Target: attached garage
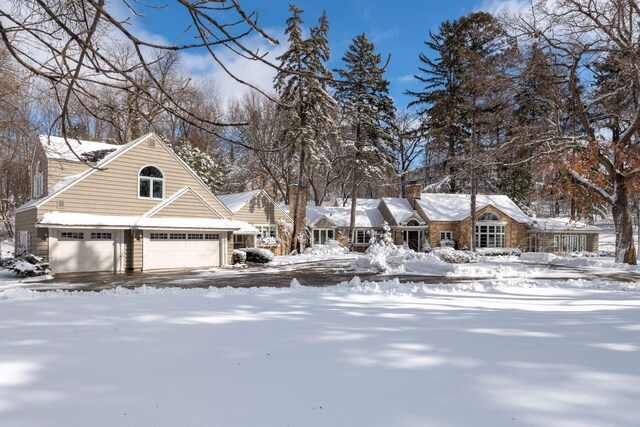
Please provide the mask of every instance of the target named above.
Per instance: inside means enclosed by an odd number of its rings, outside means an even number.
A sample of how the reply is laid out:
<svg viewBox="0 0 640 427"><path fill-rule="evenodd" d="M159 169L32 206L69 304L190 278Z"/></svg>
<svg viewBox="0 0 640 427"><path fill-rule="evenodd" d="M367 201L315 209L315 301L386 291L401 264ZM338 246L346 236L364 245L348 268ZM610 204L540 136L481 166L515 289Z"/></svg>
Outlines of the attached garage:
<svg viewBox="0 0 640 427"><path fill-rule="evenodd" d="M209 231L192 231L146 230L144 234L143 259L144 270L173 269L184 269L220 266L223 240L220 233Z"/></svg>
<svg viewBox="0 0 640 427"><path fill-rule="evenodd" d="M56 273L97 272L117 272L121 271L120 253L121 231L117 230L96 230L75 229L71 230L53 230L54 238L52 242L52 270Z"/></svg>

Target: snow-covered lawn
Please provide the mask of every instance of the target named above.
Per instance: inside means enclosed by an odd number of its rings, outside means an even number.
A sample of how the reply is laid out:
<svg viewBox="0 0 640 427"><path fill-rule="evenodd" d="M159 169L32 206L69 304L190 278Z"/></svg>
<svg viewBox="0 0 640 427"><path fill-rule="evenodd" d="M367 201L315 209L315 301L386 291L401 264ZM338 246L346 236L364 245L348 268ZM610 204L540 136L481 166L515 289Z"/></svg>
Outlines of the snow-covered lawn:
<svg viewBox="0 0 640 427"><path fill-rule="evenodd" d="M5 426L402 426L534 425L539 426L635 426L640 424L640 363L640 285L575 280L563 282L514 279L432 286L388 282L379 284L353 282L330 288L252 289L148 289L106 291L99 293L37 293L24 289L0 290L0 425Z"/></svg>

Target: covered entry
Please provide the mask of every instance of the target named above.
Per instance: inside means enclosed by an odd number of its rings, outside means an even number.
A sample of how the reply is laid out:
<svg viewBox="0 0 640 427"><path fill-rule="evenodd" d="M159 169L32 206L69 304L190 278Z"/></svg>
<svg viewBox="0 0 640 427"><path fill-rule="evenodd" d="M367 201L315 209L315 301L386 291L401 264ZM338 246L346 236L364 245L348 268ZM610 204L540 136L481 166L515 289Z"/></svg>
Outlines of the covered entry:
<svg viewBox="0 0 640 427"><path fill-rule="evenodd" d="M144 231L143 264L143 270L170 269L179 269L209 267L220 266L221 243L222 241L220 233L209 231L154 231Z"/></svg>

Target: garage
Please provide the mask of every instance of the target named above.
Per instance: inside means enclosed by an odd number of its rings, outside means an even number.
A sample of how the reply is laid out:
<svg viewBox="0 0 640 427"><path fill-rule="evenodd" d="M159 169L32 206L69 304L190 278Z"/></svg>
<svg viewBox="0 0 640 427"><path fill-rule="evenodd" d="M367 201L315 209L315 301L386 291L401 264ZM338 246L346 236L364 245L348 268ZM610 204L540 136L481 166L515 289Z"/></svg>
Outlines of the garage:
<svg viewBox="0 0 640 427"><path fill-rule="evenodd" d="M114 230L58 230L52 266L54 273L87 272L117 272L118 258L118 231Z"/></svg>
<svg viewBox="0 0 640 427"><path fill-rule="evenodd" d="M188 232L174 231L145 231L143 252L144 262L144 270L167 269L183 269L220 266L220 246L221 242L220 233L208 231L192 231Z"/></svg>

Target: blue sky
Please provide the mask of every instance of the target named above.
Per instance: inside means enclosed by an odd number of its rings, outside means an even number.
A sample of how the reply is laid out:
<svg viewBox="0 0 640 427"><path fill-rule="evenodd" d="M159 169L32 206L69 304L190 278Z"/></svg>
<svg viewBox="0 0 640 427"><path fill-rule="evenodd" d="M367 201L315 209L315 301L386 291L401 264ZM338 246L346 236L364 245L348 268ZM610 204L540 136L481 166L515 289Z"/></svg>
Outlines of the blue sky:
<svg viewBox="0 0 640 427"><path fill-rule="evenodd" d="M519 0L452 0L448 1L416 0L385 1L377 0L330 0L324 1L302 0L294 3L304 11L305 26L315 25L323 9L326 10L331 25L330 42L332 57L329 64L330 68L340 67L342 57L352 39L363 31L376 44L377 50L385 56L392 54L386 77L391 81L391 93L399 108L405 108L411 99L402 93L408 89L416 89L421 86L411 77L418 71L419 62L418 54L425 49L424 42L427 38L429 30L436 30L442 21L455 19L475 10L496 10L499 6L517 4ZM286 19L289 15L288 8L291 1L273 0L241 0L244 9L258 11L260 25L281 42L281 46L269 46L262 40L254 39L254 47L270 50L272 59L286 47L286 41L282 34ZM168 2L168 6L161 14L150 13L149 17L141 20L140 24L146 32L174 41L184 28L188 18L179 14L177 7ZM185 63L190 72L205 74L217 81L219 88L225 97L233 96L242 90L220 72L205 53L194 52L187 55ZM227 59L231 67L243 77L255 82L260 86L268 90L272 77L272 71L263 69L257 64L246 64L228 52L221 55Z"/></svg>

